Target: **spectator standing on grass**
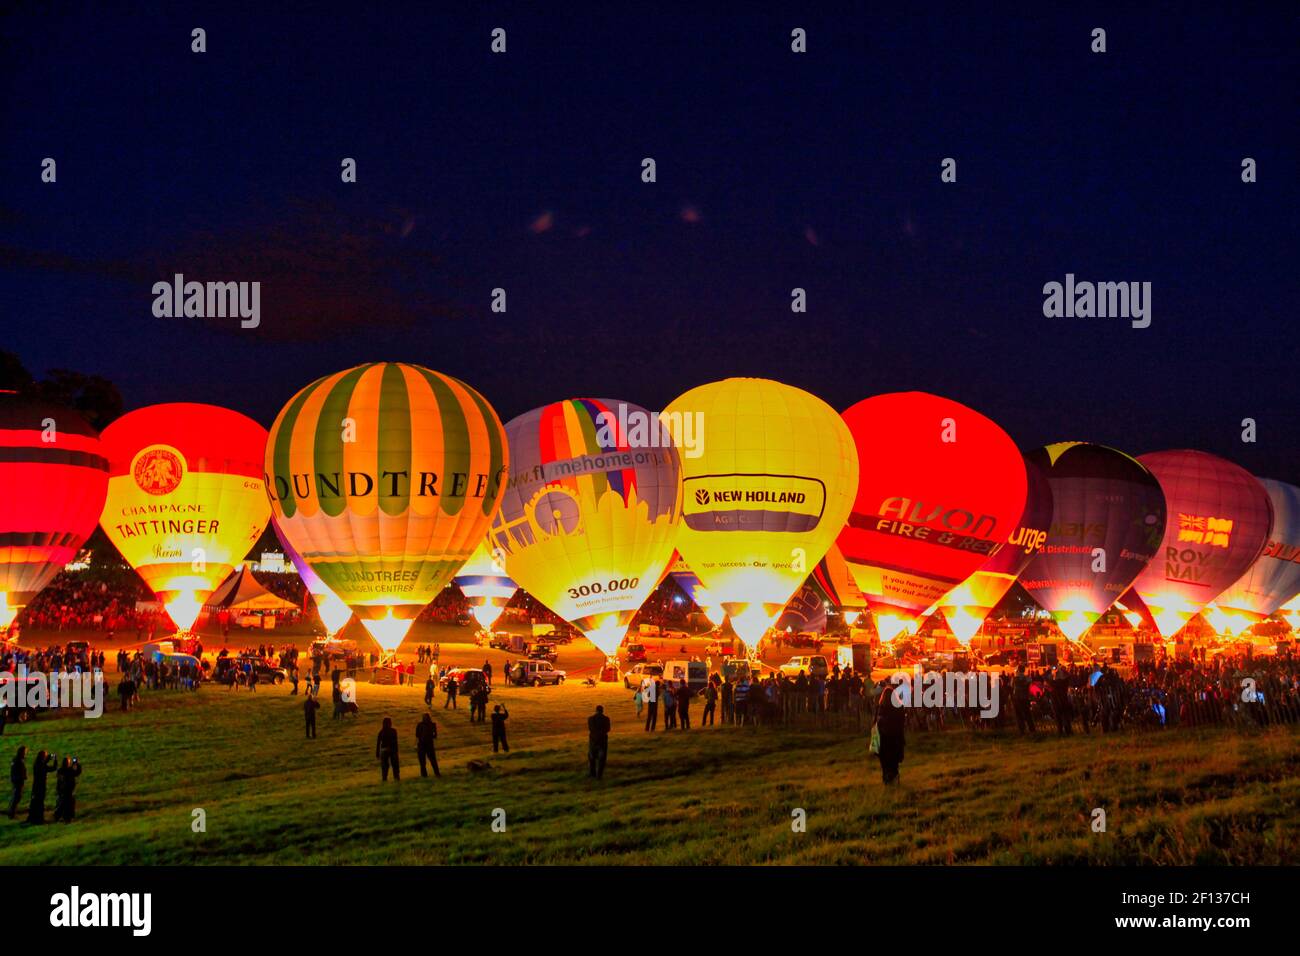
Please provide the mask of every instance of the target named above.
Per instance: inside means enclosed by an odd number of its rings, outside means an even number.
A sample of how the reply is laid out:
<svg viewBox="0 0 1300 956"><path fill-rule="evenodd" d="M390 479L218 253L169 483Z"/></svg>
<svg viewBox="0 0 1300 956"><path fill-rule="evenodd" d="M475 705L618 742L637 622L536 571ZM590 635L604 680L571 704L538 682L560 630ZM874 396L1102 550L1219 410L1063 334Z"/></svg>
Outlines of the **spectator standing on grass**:
<svg viewBox="0 0 1300 956"><path fill-rule="evenodd" d="M593 715L588 719L589 741L588 757L589 761L589 776L602 780L606 763L608 748L608 739L611 727L611 723L608 717L604 715L603 706L598 705Z"/></svg>
<svg viewBox="0 0 1300 956"><path fill-rule="evenodd" d="M734 723L735 719L734 687L730 680L724 680L722 684L720 693L722 705L722 723L727 724Z"/></svg>
<svg viewBox="0 0 1300 956"><path fill-rule="evenodd" d="M675 729L677 724L677 698L673 690L671 680L665 680L662 684L664 715L664 731Z"/></svg>
<svg viewBox="0 0 1300 956"><path fill-rule="evenodd" d="M705 704L701 720L701 725L714 725L716 703L718 698L718 690L715 682L711 678L705 689L704 694Z"/></svg>
<svg viewBox="0 0 1300 956"><path fill-rule="evenodd" d="M649 689L647 714L644 731L653 731L657 729L658 710L662 687L660 681L647 679L642 686Z"/></svg>
<svg viewBox="0 0 1300 956"><path fill-rule="evenodd" d="M19 746L11 763L10 778L12 793L7 814L10 819L14 819L19 805L21 801L27 778L27 772L25 760L27 751L26 746Z"/></svg>
<svg viewBox="0 0 1300 956"><path fill-rule="evenodd" d="M431 765L435 777L441 777L436 757L436 750L437 726L428 713L425 713L416 728L417 754L421 776L428 777L426 762Z"/></svg>
<svg viewBox="0 0 1300 956"><path fill-rule="evenodd" d="M681 680L677 692L678 721L681 729L690 730L690 720L689 707L692 693L686 680Z"/></svg>
<svg viewBox="0 0 1300 956"><path fill-rule="evenodd" d="M899 779L899 767L904 758L904 732L905 712L894 699L895 686L885 682L881 687L881 691L877 706L876 727L879 737L879 751L877 755L880 761L883 784L888 785L898 784Z"/></svg>
<svg viewBox="0 0 1300 956"><path fill-rule="evenodd" d="M482 669L486 683L490 687L492 683L493 670L489 660L485 660Z"/></svg>
<svg viewBox="0 0 1300 956"><path fill-rule="evenodd" d="M424 699L426 706L431 708L434 697L436 685L431 675L426 679Z"/></svg>
<svg viewBox="0 0 1300 956"><path fill-rule="evenodd" d="M447 678L446 693L446 698L444 704L444 709L450 708L454 709L458 709L457 699L459 690L458 683L454 676Z"/></svg>
<svg viewBox="0 0 1300 956"><path fill-rule="evenodd" d="M1013 704L1019 733L1023 735L1027 726L1030 733L1036 733L1032 713L1030 695L1030 678L1026 675L1025 667L1022 663L1017 669L1013 684Z"/></svg>
<svg viewBox="0 0 1300 956"><path fill-rule="evenodd" d="M55 755L47 755L46 751L42 750L37 753L36 761L33 766L31 796L27 820L29 824L42 825L46 822L44 817L48 774L57 768L57 759Z"/></svg>
<svg viewBox="0 0 1300 956"><path fill-rule="evenodd" d="M306 738L311 739L316 739L316 714L320 707L319 703L309 690L305 696L303 707L304 709Z"/></svg>
<svg viewBox="0 0 1300 956"><path fill-rule="evenodd" d="M398 749L398 735L392 724L392 718L384 717L382 727L377 736L376 745L376 759L380 760L381 770L381 782L387 782L390 766L395 781L400 781L400 767Z"/></svg>
<svg viewBox="0 0 1300 956"><path fill-rule="evenodd" d="M644 699L641 687L639 684L634 694L634 701L637 719L640 720L644 704Z"/></svg>
<svg viewBox="0 0 1300 956"><path fill-rule="evenodd" d="M503 752L509 752L506 731L506 722L509 717L508 711L500 704L496 704L491 716L493 752L498 752L498 744Z"/></svg>
<svg viewBox="0 0 1300 956"><path fill-rule="evenodd" d="M74 822L75 814L75 790L82 768L79 762L65 756L62 763L57 772L56 783L56 803L53 820L68 823Z"/></svg>

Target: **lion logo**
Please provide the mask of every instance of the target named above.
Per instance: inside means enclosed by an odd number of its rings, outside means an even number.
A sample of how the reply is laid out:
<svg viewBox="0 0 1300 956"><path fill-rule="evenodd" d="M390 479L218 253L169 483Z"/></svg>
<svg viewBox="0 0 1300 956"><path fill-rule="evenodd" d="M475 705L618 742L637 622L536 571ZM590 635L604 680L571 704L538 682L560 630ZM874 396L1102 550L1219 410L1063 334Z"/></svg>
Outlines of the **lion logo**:
<svg viewBox="0 0 1300 956"><path fill-rule="evenodd" d="M137 485L148 494L157 496L166 495L178 487L184 475L185 466L180 454L173 449L161 446L156 446L144 450L133 462L132 473Z"/></svg>

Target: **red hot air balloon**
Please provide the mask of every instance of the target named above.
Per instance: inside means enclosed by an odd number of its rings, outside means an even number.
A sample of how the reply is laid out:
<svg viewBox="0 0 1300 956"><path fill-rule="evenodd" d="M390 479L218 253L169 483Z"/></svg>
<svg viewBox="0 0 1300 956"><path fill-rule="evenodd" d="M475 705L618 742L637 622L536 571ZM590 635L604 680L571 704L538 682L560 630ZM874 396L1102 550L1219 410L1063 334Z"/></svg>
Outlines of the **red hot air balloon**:
<svg viewBox="0 0 1300 956"><path fill-rule="evenodd" d="M1022 586L1039 605L1051 613L1059 628L1071 639L1078 639L1116 602L1157 552L1165 526L1165 500L1158 481L1136 458L1106 446L1080 442L1058 442L1030 453L1027 458L1046 475L1053 495L1053 514L1045 545L1023 571L1019 579Z"/></svg>
<svg viewBox="0 0 1300 956"><path fill-rule="evenodd" d="M887 641L916 626L924 613L981 566L1010 535L1025 509L1028 480L1022 456L1012 439L992 420L953 400L921 392L883 394L857 403L842 414L857 447L860 464L859 483L851 515L837 542L872 611L881 640Z"/></svg>
<svg viewBox="0 0 1300 956"><path fill-rule="evenodd" d="M245 557L264 530L271 515L261 469L268 434L258 423L237 412L206 404L174 403L137 408L106 427L103 442L110 469L109 487L100 522L108 537L160 600L179 629L186 631L193 625L205 600Z"/></svg>
<svg viewBox="0 0 1300 956"><path fill-rule="evenodd" d="M76 554L97 525L107 489L108 465L97 433L74 411L7 392L0 394L0 630L7 628L18 613Z"/></svg>
<svg viewBox="0 0 1300 956"><path fill-rule="evenodd" d="M941 609L954 635L963 643L968 643L983 624L985 619L1011 588L1017 578L1044 546L1052 518L1053 508L1051 488L1043 472L1026 458L1026 469L1029 489L1025 509L1020 520L1008 538L980 569L942 599Z"/></svg>
<svg viewBox="0 0 1300 956"><path fill-rule="evenodd" d="M1238 580L1264 550L1273 521L1272 506L1264 486L1246 470L1224 459L1196 450L1174 450L1141 455L1138 460L1158 479L1167 501L1168 515L1161 551L1138 577L1132 586L1148 609L1162 637L1171 638L1195 615Z"/></svg>

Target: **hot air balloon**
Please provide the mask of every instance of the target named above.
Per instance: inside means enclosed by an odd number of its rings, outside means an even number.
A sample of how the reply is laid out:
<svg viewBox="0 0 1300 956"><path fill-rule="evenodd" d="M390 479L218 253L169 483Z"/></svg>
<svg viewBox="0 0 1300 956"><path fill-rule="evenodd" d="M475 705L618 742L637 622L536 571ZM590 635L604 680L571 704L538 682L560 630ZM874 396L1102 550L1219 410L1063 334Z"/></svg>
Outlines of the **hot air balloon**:
<svg viewBox="0 0 1300 956"><path fill-rule="evenodd" d="M289 542L277 523L272 519L272 525L276 535L308 591L312 595L319 616L328 636L333 637L347 624L352 615L352 611L324 582L311 568L303 557Z"/></svg>
<svg viewBox="0 0 1300 956"><path fill-rule="evenodd" d="M839 610L844 620L851 627L856 623L862 612L868 609L866 599L858 588L838 546L832 545L814 570L812 578L833 606Z"/></svg>
<svg viewBox="0 0 1300 956"><path fill-rule="evenodd" d="M674 583L678 585L715 628L721 626L725 620L725 613L715 599L711 596L698 577L681 556L679 552L675 552L668 567L668 573L672 576Z"/></svg>
<svg viewBox="0 0 1300 956"><path fill-rule="evenodd" d="M822 632L826 629L827 617L824 601L817 588L809 584L804 584L792 597L776 622L775 627L777 631L800 633Z"/></svg>
<svg viewBox="0 0 1300 956"><path fill-rule="evenodd" d="M1280 609L1286 602L1300 594L1300 487L1269 479L1258 479L1268 495L1272 507L1273 521L1267 544L1260 556L1235 583L1218 596L1204 613L1215 631L1232 634L1241 633L1254 624L1262 622Z"/></svg>
<svg viewBox="0 0 1300 956"><path fill-rule="evenodd" d="M1133 588L1149 610L1160 634L1167 639L1176 634L1197 613L1241 577L1263 551L1273 520L1272 505L1263 485L1245 470L1222 458L1192 449L1149 453L1138 458L1158 480L1165 495L1169 514L1160 553L1135 580Z"/></svg>
<svg viewBox="0 0 1300 956"><path fill-rule="evenodd" d="M108 483L108 466L98 434L76 412L45 402L6 392L0 393L0 630L8 628L18 614L76 554L97 525Z"/></svg>
<svg viewBox="0 0 1300 956"><path fill-rule="evenodd" d="M471 613L482 629L489 631L518 590L518 585L505 573L502 555L493 555L485 538L453 579L453 583L457 585L468 600Z"/></svg>
<svg viewBox="0 0 1300 956"><path fill-rule="evenodd" d="M1278 612L1293 630L1300 630L1300 594L1293 598L1282 605Z"/></svg>
<svg viewBox="0 0 1300 956"><path fill-rule="evenodd" d="M681 506L681 471L679 454L650 412L630 403L606 399L569 399L532 410L506 424L512 466L500 513L491 529L490 544L510 577L546 606L583 632L609 658L614 656L635 613L661 579L673 552Z"/></svg>
<svg viewBox="0 0 1300 956"><path fill-rule="evenodd" d="M1050 612L1063 633L1073 641L1082 636L1120 597L1158 551L1165 524L1165 499L1158 482L1138 460L1104 445L1062 441L1030 453L1027 458L1047 476L1053 500L1052 521L1045 544L1020 575L1020 583L1042 608Z"/></svg>
<svg viewBox="0 0 1300 956"><path fill-rule="evenodd" d="M507 462L504 430L494 409L477 391L459 380L416 365L386 362L365 364L318 379L295 394L274 422L265 449L266 482L277 524L311 569L353 612L385 651L396 651L418 613L441 591L482 540L498 508Z"/></svg>
<svg viewBox="0 0 1300 956"><path fill-rule="evenodd" d="M1032 461L1025 460L1028 485L1027 501L1021 519L1009 537L982 566L941 600L940 607L953 633L963 644L967 644L983 624L988 615L1007 593L1021 573L1041 550L1046 542L1053 512L1051 489L1044 474Z"/></svg>
<svg viewBox="0 0 1300 956"><path fill-rule="evenodd" d="M267 433L256 421L236 412L209 404L174 403L150 406L130 412L109 425L101 436L110 467L107 497L100 522L110 540L161 601L179 630L190 630L206 599L243 559L264 531L270 514L260 466Z"/></svg>
<svg viewBox="0 0 1300 956"><path fill-rule="evenodd" d="M976 571L1013 532L1026 507L1027 479L1023 458L1010 437L989 418L953 400L921 392L883 394L861 401L842 413L855 442L862 467L853 510L837 542L859 587L866 598L882 641L889 642L905 630L914 631L923 616L951 590Z"/></svg>
<svg viewBox="0 0 1300 956"><path fill-rule="evenodd" d="M677 547L709 593L727 613L736 633L752 650L835 539L847 516L858 479L858 458L846 425L825 402L805 391L772 380L733 378L693 388L674 400L661 416L683 449L683 519Z"/></svg>

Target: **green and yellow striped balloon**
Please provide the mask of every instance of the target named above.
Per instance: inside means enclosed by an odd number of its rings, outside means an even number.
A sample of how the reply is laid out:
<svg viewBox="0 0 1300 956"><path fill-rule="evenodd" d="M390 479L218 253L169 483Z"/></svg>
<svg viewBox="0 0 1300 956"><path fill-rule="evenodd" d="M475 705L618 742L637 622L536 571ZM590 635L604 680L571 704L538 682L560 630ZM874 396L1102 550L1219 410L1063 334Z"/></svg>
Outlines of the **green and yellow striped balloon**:
<svg viewBox="0 0 1300 956"><path fill-rule="evenodd" d="M296 394L280 412L270 432L266 453L266 484L277 526L324 583L351 607L384 648L394 650L421 609L438 594L483 539L497 511L507 463L507 446L501 421L492 406L475 389L447 375L406 363L369 363L319 379Z"/></svg>

